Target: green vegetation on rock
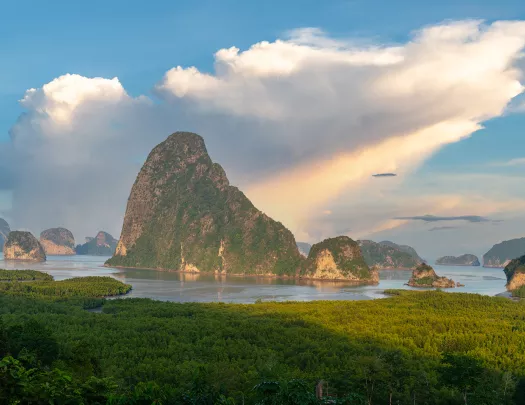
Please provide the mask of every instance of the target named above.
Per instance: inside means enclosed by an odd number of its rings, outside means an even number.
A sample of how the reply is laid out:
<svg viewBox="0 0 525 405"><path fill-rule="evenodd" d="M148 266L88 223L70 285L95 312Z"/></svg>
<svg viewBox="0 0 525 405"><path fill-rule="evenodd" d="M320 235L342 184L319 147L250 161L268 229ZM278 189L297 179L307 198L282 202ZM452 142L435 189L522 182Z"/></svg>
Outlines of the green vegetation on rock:
<svg viewBox="0 0 525 405"><path fill-rule="evenodd" d="M364 301L334 301L271 303L248 305L226 304L170 303L139 299L107 300L101 313L92 314L66 302L55 302L0 294L0 387L0 403L111 404L159 404L302 405L327 403L338 404L460 405L466 403L480 405L522 405L525 382L525 333L524 304L503 298L466 294L403 291L388 299ZM325 393L331 395L320 402L313 397L315 384L324 380Z"/></svg>
<svg viewBox="0 0 525 405"><path fill-rule="evenodd" d="M423 262L415 256L405 250L402 250L400 246L390 242L385 242L377 243L370 240L360 240L358 242L365 261L370 268L381 269L413 269ZM406 248L410 248L407 245Z"/></svg>
<svg viewBox="0 0 525 405"><path fill-rule="evenodd" d="M358 244L350 238L346 236L340 236L327 239L312 246L305 264L301 272L301 276L316 279L349 280L372 282L378 282L378 273L370 270L364 259Z"/></svg>
<svg viewBox="0 0 525 405"><path fill-rule="evenodd" d="M111 256L115 253L116 246L118 241L114 237L108 233L103 231L99 231L96 237L88 239L90 240L81 245L76 245L76 254L81 255Z"/></svg>
<svg viewBox="0 0 525 405"><path fill-rule="evenodd" d="M491 267L504 268L511 260L519 257L525 255L525 238L521 238L513 239L496 244L486 253L483 256L483 267Z"/></svg>
<svg viewBox="0 0 525 405"><path fill-rule="evenodd" d="M416 287L425 287L448 288L452 288L456 287L456 283L452 280L445 277L441 277L437 276L437 275L432 267L426 264L422 263L417 268L413 270L412 275L408 283L409 286Z"/></svg>
<svg viewBox="0 0 525 405"><path fill-rule="evenodd" d="M525 255L520 257L513 260L504 268L504 272L506 276L507 280L507 289L511 291L517 290L524 286L525 286Z"/></svg>
<svg viewBox="0 0 525 405"><path fill-rule="evenodd" d="M115 256L105 263L109 266L140 267L195 272L289 276L295 276L303 259L299 253L292 233L280 223L273 220L257 209L239 189L230 185L222 167L211 160L201 137L192 133L178 132L173 134L151 151L136 180L129 198L120 241Z"/></svg>
<svg viewBox="0 0 525 405"><path fill-rule="evenodd" d="M453 256L444 256L436 260L436 265L462 266L480 266L480 263L476 255L470 254L465 254L457 257Z"/></svg>
<svg viewBox="0 0 525 405"><path fill-rule="evenodd" d="M57 228L51 228L43 231L40 235L40 242L44 249L47 255L75 255L75 240L73 234L66 228L59 227Z"/></svg>
<svg viewBox="0 0 525 405"><path fill-rule="evenodd" d="M380 244L389 246L401 251L409 254L413 257L419 262L424 262L424 261L413 247L406 245L400 245L395 243L391 241L381 241Z"/></svg>

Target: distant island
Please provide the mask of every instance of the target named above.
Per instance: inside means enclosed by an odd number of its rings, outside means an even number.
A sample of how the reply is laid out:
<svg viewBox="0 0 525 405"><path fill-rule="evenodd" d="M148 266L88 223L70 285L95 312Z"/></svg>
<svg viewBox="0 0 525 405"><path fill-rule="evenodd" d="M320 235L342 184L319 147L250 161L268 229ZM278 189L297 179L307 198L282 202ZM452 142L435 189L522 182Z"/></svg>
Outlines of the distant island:
<svg viewBox="0 0 525 405"><path fill-rule="evenodd" d="M436 273L432 267L426 264L421 264L413 271L412 276L409 281L407 285L414 287L422 287L429 288L433 287L438 288L452 288L456 287L456 283L452 280L448 278L444 277L439 277Z"/></svg>
<svg viewBox="0 0 525 405"><path fill-rule="evenodd" d="M483 255L483 267L504 268L509 264L511 260L518 258L525 255L525 237L522 238L512 239L494 245L488 252Z"/></svg>
<svg viewBox="0 0 525 405"><path fill-rule="evenodd" d="M114 256L106 262L107 266L148 268L184 272L300 278L361 281L367 283L375 279L363 259L355 241L345 237L331 238L313 246L306 258L300 253L293 234L283 225L259 211L239 189L231 185L222 167L212 161L207 152L204 141L199 135L187 132L176 132L152 150L137 177L129 197L120 240Z"/></svg>
<svg viewBox="0 0 525 405"><path fill-rule="evenodd" d="M379 243L369 240L360 240L358 242L365 261L369 267L379 270L388 269L414 269L423 262L422 260L412 248L408 246L401 246L389 241Z"/></svg>
<svg viewBox="0 0 525 405"><path fill-rule="evenodd" d="M108 233L103 231L99 231L95 237L86 237L86 243L76 246L76 254L81 255L111 256L115 253L116 247L118 242L113 236Z"/></svg>
<svg viewBox="0 0 525 405"><path fill-rule="evenodd" d="M472 254L464 254L460 256L445 256L441 257L436 260L436 265L460 266L480 266L480 263L478 257Z"/></svg>
<svg viewBox="0 0 525 405"><path fill-rule="evenodd" d="M298 242L296 243L299 250L300 254L306 257L307 257L309 253L312 246L308 243L302 242Z"/></svg>
<svg viewBox="0 0 525 405"><path fill-rule="evenodd" d="M40 243L45 251L46 255L76 255L75 246L75 240L73 234L67 229L59 227L45 230L40 234Z"/></svg>
<svg viewBox="0 0 525 405"><path fill-rule="evenodd" d="M46 255L43 248L39 242L30 232L22 231L11 231L4 245L3 249L4 259L10 260L33 261L46 261Z"/></svg>

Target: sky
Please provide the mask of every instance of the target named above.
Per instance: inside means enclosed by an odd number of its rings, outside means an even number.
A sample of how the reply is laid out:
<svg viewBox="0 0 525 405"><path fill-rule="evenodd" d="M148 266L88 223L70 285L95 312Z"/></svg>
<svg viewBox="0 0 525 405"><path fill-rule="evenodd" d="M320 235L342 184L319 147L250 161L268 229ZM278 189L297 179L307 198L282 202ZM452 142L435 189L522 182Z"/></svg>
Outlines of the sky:
<svg viewBox="0 0 525 405"><path fill-rule="evenodd" d="M424 258L471 253L481 255L501 240L525 236L525 88L525 5L520 1L443 1L439 2L334 0L317 1L301 0L255 2L237 1L105 1L75 2L56 0L52 2L33 1L0 3L0 212L15 229L27 229L37 234L48 227L63 226L72 230L78 242L102 229L119 236L129 190L149 150L178 129L202 134L212 158L224 167L232 184L239 186L256 206L292 229L298 241L314 243L324 238L344 234L356 239L389 240L414 246ZM397 176L376 176L391 172Z"/></svg>

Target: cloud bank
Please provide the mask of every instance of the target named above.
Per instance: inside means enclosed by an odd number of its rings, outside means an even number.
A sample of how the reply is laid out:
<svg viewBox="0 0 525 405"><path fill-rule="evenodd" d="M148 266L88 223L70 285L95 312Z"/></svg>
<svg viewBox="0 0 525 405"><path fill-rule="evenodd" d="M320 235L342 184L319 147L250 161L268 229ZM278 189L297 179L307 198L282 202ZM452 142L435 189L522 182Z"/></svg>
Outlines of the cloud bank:
<svg viewBox="0 0 525 405"><path fill-rule="evenodd" d="M426 222L451 221L465 221L473 223L486 222L491 221L487 218L475 215L451 216L442 216L426 215L421 216L416 216L398 217L394 219L407 220L418 220Z"/></svg>
<svg viewBox="0 0 525 405"><path fill-rule="evenodd" d="M142 161L152 147L176 130L191 130L202 134L214 159L224 165L233 183L241 186L256 205L288 226L303 240L334 232L330 222L318 222L314 213L325 211L330 204L346 209L338 200L349 192L375 194L372 174L388 172L408 174L441 147L468 137L481 128L483 121L502 115L510 101L524 90L520 82L522 75L517 63L525 46L525 22L497 22L487 25L479 21L458 21L427 27L414 33L410 41L394 46L359 46L350 40L333 39L316 29L295 30L284 40L258 43L243 51L233 47L219 50L215 55L214 73L204 73L193 67L174 67L153 88L160 103L144 96L131 98L117 78L88 78L77 75L63 75L37 89L28 89L21 102L26 112L11 129L11 142L2 146L2 163L12 175L13 183L1 185L13 192L11 218L15 227L37 231L50 226L68 226L81 238L102 228L118 234L130 188ZM370 229L382 229L404 223L379 213L371 216ZM339 228L349 230L356 218L351 216ZM392 187L402 187L402 179L391 179Z"/></svg>

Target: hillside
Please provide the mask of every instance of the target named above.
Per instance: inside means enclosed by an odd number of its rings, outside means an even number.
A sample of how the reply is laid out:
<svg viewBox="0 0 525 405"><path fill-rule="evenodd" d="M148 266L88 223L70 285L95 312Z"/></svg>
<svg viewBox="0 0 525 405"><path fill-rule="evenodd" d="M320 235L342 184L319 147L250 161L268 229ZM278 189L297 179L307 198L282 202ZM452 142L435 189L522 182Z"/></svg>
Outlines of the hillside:
<svg viewBox="0 0 525 405"><path fill-rule="evenodd" d="M405 250L401 250L397 245L390 242L390 244L377 243L370 240L362 240L358 242L365 261L370 268L374 268L379 270L384 269L413 269L423 262L412 255Z"/></svg>
<svg viewBox="0 0 525 405"><path fill-rule="evenodd" d="M522 238L512 239L494 245L488 252L483 255L483 267L489 267L504 268L511 260L519 257L525 254L525 237Z"/></svg>
<svg viewBox="0 0 525 405"><path fill-rule="evenodd" d="M100 230L94 238L86 238L86 243L76 246L76 254L82 255L110 256L114 254L118 242L113 236L108 233Z"/></svg>
<svg viewBox="0 0 525 405"><path fill-rule="evenodd" d="M454 257L456 256L444 256L437 259L436 262L437 265L462 266L480 266L479 260L476 255L470 254L465 254L460 256Z"/></svg>

